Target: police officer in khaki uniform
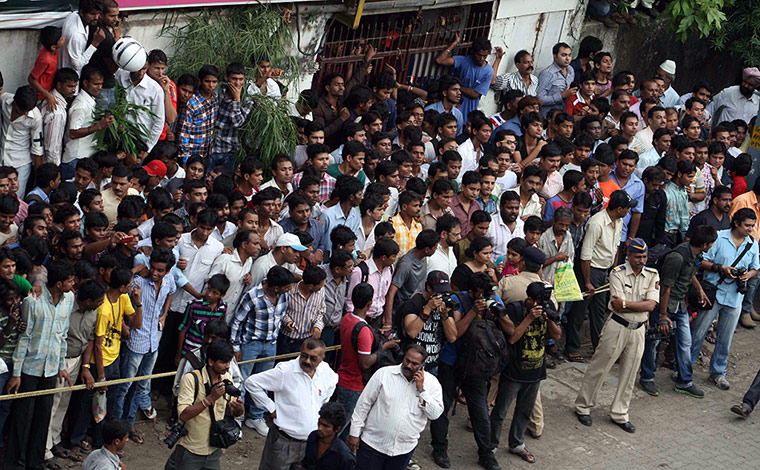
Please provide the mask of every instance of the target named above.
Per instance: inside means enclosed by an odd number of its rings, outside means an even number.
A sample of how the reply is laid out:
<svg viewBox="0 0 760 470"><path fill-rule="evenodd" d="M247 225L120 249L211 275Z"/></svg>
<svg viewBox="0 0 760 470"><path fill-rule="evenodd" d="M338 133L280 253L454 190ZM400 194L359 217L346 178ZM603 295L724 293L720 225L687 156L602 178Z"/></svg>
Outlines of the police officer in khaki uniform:
<svg viewBox="0 0 760 470"><path fill-rule="evenodd" d="M594 405L596 396L611 368L620 358L620 368L618 385L611 407L610 418L625 431L631 433L635 432L635 426L629 422L628 411L636 376L644 350L646 323L659 298L659 274L655 269L646 267L648 249L646 243L640 238L630 239L627 251L628 262L614 268L609 276L611 300L608 305L611 313L602 330L598 347L586 370L581 388L575 401L575 409L578 420L588 427L593 423L589 412Z"/></svg>

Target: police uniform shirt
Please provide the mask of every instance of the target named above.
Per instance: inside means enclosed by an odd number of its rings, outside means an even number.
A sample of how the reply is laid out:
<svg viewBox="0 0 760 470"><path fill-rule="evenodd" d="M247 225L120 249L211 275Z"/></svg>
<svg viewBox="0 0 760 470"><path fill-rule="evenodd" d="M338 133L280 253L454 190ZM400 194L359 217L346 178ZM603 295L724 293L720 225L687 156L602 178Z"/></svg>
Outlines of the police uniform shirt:
<svg viewBox="0 0 760 470"><path fill-rule="evenodd" d="M610 295L619 297L629 303L650 300L659 301L660 288L659 275L655 269L648 267L644 267L638 275L634 273L633 269L627 260L626 263L615 267L611 272L609 277L610 285ZM649 312L630 312L622 313L615 310L610 301L608 309L629 321L642 322L647 320L649 316Z"/></svg>

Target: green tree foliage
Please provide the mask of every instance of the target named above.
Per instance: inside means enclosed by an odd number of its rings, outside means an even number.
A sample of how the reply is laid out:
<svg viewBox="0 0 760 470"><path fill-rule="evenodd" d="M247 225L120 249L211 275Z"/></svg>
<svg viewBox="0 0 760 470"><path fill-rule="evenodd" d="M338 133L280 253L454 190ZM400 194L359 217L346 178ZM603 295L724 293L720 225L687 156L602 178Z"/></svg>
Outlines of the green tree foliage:
<svg viewBox="0 0 760 470"><path fill-rule="evenodd" d="M129 155L137 156L140 148L148 140L149 134L148 129L142 124L138 122L138 115L145 112L152 117L154 113L147 107L127 102L126 90L116 82L115 89L115 100L107 109L99 106L95 108L93 124L97 124L108 113L115 119L112 125L96 132L97 149L113 152L125 151Z"/></svg>
<svg viewBox="0 0 760 470"><path fill-rule="evenodd" d="M713 32L710 37L713 47L720 52L727 52L742 58L745 64L753 66L760 66L760 37L757 32L760 28L760 0L736 0L730 8L725 9L727 17L721 28Z"/></svg>
<svg viewBox="0 0 760 470"><path fill-rule="evenodd" d="M700 38L705 38L722 29L727 18L724 10L732 4L734 0L673 0L668 5L666 13L670 18L676 35L681 42L685 42L690 35L697 32Z"/></svg>
<svg viewBox="0 0 760 470"><path fill-rule="evenodd" d="M230 8L225 10L206 9L188 14L174 14L167 16L161 35L171 39L171 49L176 53L170 60L169 72L174 80L184 73L195 75L203 64L214 64L222 73L230 62L241 62L248 70L248 78L253 79L255 75L255 58L268 57L273 66L283 70L283 76L277 80L288 84L299 76L298 61L289 48L294 42L281 10L261 4ZM287 102L263 96L253 96L256 103L248 120L239 131L242 147L239 157L253 156L261 160L267 167L276 154L282 152L291 154L297 142L297 130L291 119Z"/></svg>

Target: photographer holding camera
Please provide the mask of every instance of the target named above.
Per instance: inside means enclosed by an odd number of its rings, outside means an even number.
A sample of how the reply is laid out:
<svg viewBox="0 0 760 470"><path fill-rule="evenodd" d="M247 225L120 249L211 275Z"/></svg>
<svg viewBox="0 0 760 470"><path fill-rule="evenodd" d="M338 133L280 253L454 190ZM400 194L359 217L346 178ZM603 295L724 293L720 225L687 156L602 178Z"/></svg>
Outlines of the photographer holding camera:
<svg viewBox="0 0 760 470"><path fill-rule="evenodd" d="M593 423L589 412L594 405L596 395L612 366L620 359L619 380L610 411L611 420L628 433L635 433L635 428L629 421L628 411L636 376L644 350L646 326L649 314L655 307L660 295L659 282L659 274L655 268L646 267L648 248L643 239L635 238L629 240L627 251L627 262L614 268L609 276L611 299L608 306L612 313L602 330L599 344L587 368L582 384L575 402L575 411L580 422L588 427Z"/></svg>
<svg viewBox="0 0 760 470"><path fill-rule="evenodd" d="M424 365L427 372L437 375L439 353L445 341L452 342L456 341L457 335L456 325L451 311L457 308L459 304L451 298L451 288L448 275L441 271L431 271L427 276L424 291L416 294L399 306L399 314L403 321L402 336L402 346L415 342L425 348L428 355Z"/></svg>
<svg viewBox="0 0 760 470"><path fill-rule="evenodd" d="M488 396L488 388L491 377L498 374L502 370L507 350L507 343L502 331L496 323L507 314L500 297L494 292L494 285L489 275L483 271L470 275L467 292L457 292L454 298L460 305L453 313L459 339L456 344L446 343L439 356L439 378L445 382L444 367L450 368L455 374L456 380L461 383L461 389L465 397L476 443L478 447L478 464L488 470L501 470L494 454L496 447L492 442L492 425L489 417ZM448 463L446 434L448 429L447 413L456 396L456 382L453 391L446 384L442 384L444 392L444 412L439 419L431 423L433 457L438 465L448 469L442 463Z"/></svg>
<svg viewBox="0 0 760 470"><path fill-rule="evenodd" d="M561 335L556 307L551 299L552 288L542 282L534 282L526 287L526 300L509 303L506 308L506 315L498 320L507 337L510 353L505 367L501 373L499 383L499 389L491 416L491 435L494 448L498 447L503 422L511 402L516 399L514 415L510 426L508 447L510 452L519 456L528 463L535 463L535 458L524 445L524 437L538 393L540 381L546 378L545 345L547 334L556 341Z"/></svg>
<svg viewBox="0 0 760 470"><path fill-rule="evenodd" d="M709 283L715 289L715 299L711 309L697 310L697 316L691 325L691 360L692 368L699 355L707 332L715 317L719 318L716 329L717 338L710 362L710 379L720 390L729 390L729 384L725 377L728 356L733 335L739 319L748 280L757 275L760 264L758 258L758 247L750 235L758 218L752 209L744 208L733 214L730 230L718 231L717 240L703 258L702 265L704 272L702 284Z"/></svg>
<svg viewBox="0 0 760 470"><path fill-rule="evenodd" d="M303 341L298 358L278 363L273 369L251 375L245 382L246 391L251 397L256 406L264 408L270 413L272 420L268 422L269 430L262 454L259 470L277 470L287 468L301 461L305 455L308 436L318 428L319 413L323 404L329 401L337 385L338 375L323 361L325 356L325 343L320 339L311 337ZM269 398L268 392L274 393L274 400Z"/></svg>
<svg viewBox="0 0 760 470"><path fill-rule="evenodd" d="M244 415L243 402L240 398L240 391L231 384L232 376L228 373L234 353L232 346L228 340L218 339L209 344L206 351L206 365L201 369L185 375L181 380L179 393L177 399L177 409L180 421L184 422L184 428L170 435L166 443L174 445L170 440L178 438L176 447L165 465L165 470L220 470L221 448L212 446L212 430L218 426L212 426L213 421L219 423L223 421L228 408L233 417L238 418Z"/></svg>

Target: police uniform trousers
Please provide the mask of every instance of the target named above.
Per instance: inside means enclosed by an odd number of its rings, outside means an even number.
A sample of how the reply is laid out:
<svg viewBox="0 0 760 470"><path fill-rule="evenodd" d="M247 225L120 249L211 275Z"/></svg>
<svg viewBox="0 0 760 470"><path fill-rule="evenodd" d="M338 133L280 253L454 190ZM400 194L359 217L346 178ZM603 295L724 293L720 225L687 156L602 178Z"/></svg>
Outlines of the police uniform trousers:
<svg viewBox="0 0 760 470"><path fill-rule="evenodd" d="M595 404L596 397L606 377L615 363L620 359L619 367L618 384L611 406L610 415L613 421L617 423L624 423L629 421L628 411L633 389L643 353L646 327L642 326L634 330L629 329L609 317L602 330L598 346L587 368L582 384L575 402L576 413L582 415L588 415Z"/></svg>

